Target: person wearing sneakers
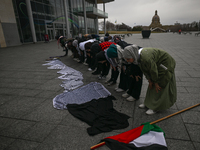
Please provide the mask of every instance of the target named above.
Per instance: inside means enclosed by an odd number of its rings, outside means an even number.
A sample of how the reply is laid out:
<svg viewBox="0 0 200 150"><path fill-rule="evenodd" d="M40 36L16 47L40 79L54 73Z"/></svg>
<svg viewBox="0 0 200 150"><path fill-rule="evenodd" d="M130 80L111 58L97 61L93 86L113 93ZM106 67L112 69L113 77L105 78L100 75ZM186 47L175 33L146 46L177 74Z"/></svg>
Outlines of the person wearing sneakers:
<svg viewBox="0 0 200 150"><path fill-rule="evenodd" d="M85 48L87 56L87 61L86 62L88 65L88 70L91 71L92 71L91 66L92 68L93 63L92 65L93 61L93 59L91 53L91 48L92 44L96 43L94 42L89 42L85 44ZM97 42L98 44L98 41Z"/></svg>
<svg viewBox="0 0 200 150"><path fill-rule="evenodd" d="M122 92L127 90L129 86L129 81L128 81L130 77L128 76L126 76L125 71L129 64L124 60L122 56L122 52L123 50L121 46L117 45L113 45L115 44L112 45L108 48L107 53L108 57L113 59L117 60L117 67L115 68L119 68L120 71L121 68L120 78L120 82L117 88L115 88L116 92ZM117 77L119 73L119 72L118 70L118 72ZM112 74L116 74L114 73L112 72Z"/></svg>
<svg viewBox="0 0 200 150"><path fill-rule="evenodd" d="M129 86L127 91L128 92L122 95L123 97L127 97L126 101L127 100L130 101L134 101L139 99L140 97L142 86L143 77L143 73L138 65L132 64L126 69L126 75L131 77L131 79L127 81L129 81Z"/></svg>
<svg viewBox="0 0 200 150"><path fill-rule="evenodd" d="M83 58L83 64L85 65L89 65L85 62L87 61L87 56L85 48L85 44L89 42L93 42L96 40L94 39L89 39L91 40L84 41L80 43L79 44L79 49L82 51L83 55L82 54Z"/></svg>
<svg viewBox="0 0 200 150"><path fill-rule="evenodd" d="M148 89L145 97L144 104L139 105L140 108L143 108L147 107L148 109L146 112L146 114L150 115L154 114L158 111L165 110L169 108L176 102L177 96L176 82L175 75L175 71L174 73L176 63L172 56L163 50L155 48L144 48L138 49L137 45L132 45L126 47L123 52L123 57L127 60L125 61L130 62L139 66L147 79L149 83Z"/></svg>
<svg viewBox="0 0 200 150"><path fill-rule="evenodd" d="M78 46L78 40L75 39L72 43L73 46L75 47L78 54L78 58L73 60L76 60L74 61L80 62L81 58L81 54L80 50Z"/></svg>
<svg viewBox="0 0 200 150"><path fill-rule="evenodd" d="M101 74L98 76L99 80L104 79L106 79L106 77L108 74L110 69L110 65L107 59L106 60L105 52L104 51L100 51L96 56L97 62L98 62L100 67L101 67Z"/></svg>
<svg viewBox="0 0 200 150"><path fill-rule="evenodd" d="M91 65L89 69L87 70L92 71L94 71L98 66L98 64L96 58L96 54L100 52L101 51L101 47L99 46L99 42L95 42L91 45L90 49L91 61ZM98 74L98 69L97 72ZM92 70L89 70L90 69Z"/></svg>

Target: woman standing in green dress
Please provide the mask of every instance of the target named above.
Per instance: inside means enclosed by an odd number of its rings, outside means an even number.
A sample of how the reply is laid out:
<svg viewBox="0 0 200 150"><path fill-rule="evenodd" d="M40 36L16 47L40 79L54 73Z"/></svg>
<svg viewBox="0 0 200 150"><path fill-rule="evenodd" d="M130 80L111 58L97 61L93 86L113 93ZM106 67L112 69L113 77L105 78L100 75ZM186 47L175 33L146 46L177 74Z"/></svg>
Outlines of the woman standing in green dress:
<svg viewBox="0 0 200 150"><path fill-rule="evenodd" d="M144 107L150 108L145 113L149 115L154 114L158 111L163 110L165 110L169 108L176 102L177 96L175 73L174 71L176 63L174 59L168 53L163 50L155 48L142 48L138 50L138 47L135 45L130 45L125 48L123 52L123 57L127 60L125 61L130 62L139 66L147 79L149 83L145 99L144 104L139 105L140 108L146 108Z"/></svg>

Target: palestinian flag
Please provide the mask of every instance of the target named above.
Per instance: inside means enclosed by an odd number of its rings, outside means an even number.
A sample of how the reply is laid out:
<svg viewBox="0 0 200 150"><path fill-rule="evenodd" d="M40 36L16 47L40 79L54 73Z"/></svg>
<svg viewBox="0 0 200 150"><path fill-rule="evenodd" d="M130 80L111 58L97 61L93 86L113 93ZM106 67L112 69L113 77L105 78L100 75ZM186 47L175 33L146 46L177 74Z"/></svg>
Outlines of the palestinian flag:
<svg viewBox="0 0 200 150"><path fill-rule="evenodd" d="M113 136L108 137L103 140L108 147L112 150L167 150L167 147L165 139L163 130L159 127L154 124L151 125L150 123L145 123L138 127L123 133Z"/></svg>

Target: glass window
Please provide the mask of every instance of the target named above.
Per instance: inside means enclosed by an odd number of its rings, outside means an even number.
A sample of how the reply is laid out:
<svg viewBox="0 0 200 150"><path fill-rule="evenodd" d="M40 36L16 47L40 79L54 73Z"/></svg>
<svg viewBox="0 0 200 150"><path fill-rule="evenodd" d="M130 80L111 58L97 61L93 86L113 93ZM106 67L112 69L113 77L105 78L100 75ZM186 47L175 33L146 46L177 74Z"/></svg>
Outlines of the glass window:
<svg viewBox="0 0 200 150"><path fill-rule="evenodd" d="M55 10L55 8L53 7L51 7L51 13L52 15L56 15Z"/></svg>
<svg viewBox="0 0 200 150"><path fill-rule="evenodd" d="M14 0L12 0L14 9L15 16L18 16L17 6L16 5L16 1Z"/></svg>
<svg viewBox="0 0 200 150"><path fill-rule="evenodd" d="M47 5L44 5L44 12L47 14L51 14L51 7Z"/></svg>
<svg viewBox="0 0 200 150"><path fill-rule="evenodd" d="M56 7L59 7L60 9L61 5L61 1L60 0L56 0Z"/></svg>
<svg viewBox="0 0 200 150"><path fill-rule="evenodd" d="M35 2L32 2L31 0L31 8L33 12L36 12L36 9Z"/></svg>
<svg viewBox="0 0 200 150"><path fill-rule="evenodd" d="M37 14L34 14L33 12L33 18L36 19L38 18Z"/></svg>
<svg viewBox="0 0 200 150"><path fill-rule="evenodd" d="M63 24L56 23L55 26L55 28L63 28Z"/></svg>
<svg viewBox="0 0 200 150"><path fill-rule="evenodd" d="M44 13L43 4L37 3L36 2L36 6L37 10L36 9L37 12Z"/></svg>
<svg viewBox="0 0 200 150"><path fill-rule="evenodd" d="M55 6L55 4L54 0L48 0L50 5L53 6Z"/></svg>
<svg viewBox="0 0 200 150"><path fill-rule="evenodd" d="M24 39L23 41L23 36L21 31L19 18L17 16L16 19L18 30L20 37L20 42L23 43Z"/></svg>
<svg viewBox="0 0 200 150"><path fill-rule="evenodd" d="M30 27L29 20L26 18L20 18L20 22L21 26L22 34L24 42L32 42L33 41L32 36L31 30Z"/></svg>
<svg viewBox="0 0 200 150"><path fill-rule="evenodd" d="M48 23L47 26L47 28L53 28L53 24L52 23Z"/></svg>
<svg viewBox="0 0 200 150"><path fill-rule="evenodd" d="M43 3L42 2L44 1L40 0L36 0L35 1Z"/></svg>
<svg viewBox="0 0 200 150"><path fill-rule="evenodd" d="M43 0L43 3L48 4L50 3L49 0Z"/></svg>
<svg viewBox="0 0 200 150"><path fill-rule="evenodd" d="M38 19L43 19L41 20L45 19L45 15L42 15L38 14L37 17L38 15Z"/></svg>

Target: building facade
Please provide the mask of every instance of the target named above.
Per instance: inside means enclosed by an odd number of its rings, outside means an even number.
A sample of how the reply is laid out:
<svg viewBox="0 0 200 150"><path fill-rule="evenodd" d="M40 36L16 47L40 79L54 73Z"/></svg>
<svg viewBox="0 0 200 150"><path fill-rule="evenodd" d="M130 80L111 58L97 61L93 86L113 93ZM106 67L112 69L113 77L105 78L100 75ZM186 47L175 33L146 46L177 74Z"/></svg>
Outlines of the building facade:
<svg viewBox="0 0 200 150"><path fill-rule="evenodd" d="M86 34L98 34L98 19L104 19L108 18L108 14L105 11L105 4L115 0L1 0L0 5L3 6L9 7L9 11L7 15L7 9L1 10L4 12L0 17L1 21L0 28L0 36L5 39L0 41L1 47L4 47L21 44L21 43L34 42L44 41L44 35L48 33L49 40L53 40L56 35L62 35L68 37L74 37ZM99 10L97 6L99 4L103 4L104 11ZM10 26L15 27L15 31L10 30L6 29ZM10 21L3 20L2 18L6 18L12 15ZM12 36L15 37L16 42L12 42Z"/></svg>
<svg viewBox="0 0 200 150"><path fill-rule="evenodd" d="M152 22L149 27L152 28L158 28L156 27L162 28L162 24L160 22L160 18L157 13L157 9L155 12L155 14L152 19Z"/></svg>

